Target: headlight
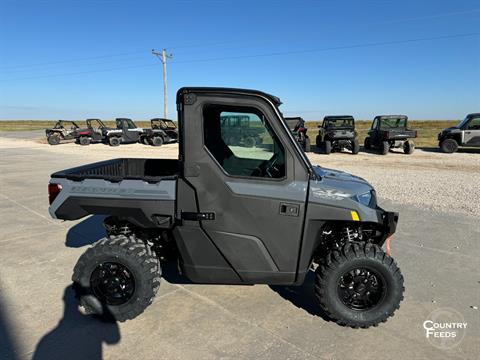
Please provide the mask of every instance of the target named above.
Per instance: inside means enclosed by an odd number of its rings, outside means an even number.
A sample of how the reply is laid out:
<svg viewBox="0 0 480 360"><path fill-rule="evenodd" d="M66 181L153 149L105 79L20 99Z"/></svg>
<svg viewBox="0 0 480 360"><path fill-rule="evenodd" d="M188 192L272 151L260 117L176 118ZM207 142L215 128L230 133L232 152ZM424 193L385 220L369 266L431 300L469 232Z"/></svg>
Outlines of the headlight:
<svg viewBox="0 0 480 360"><path fill-rule="evenodd" d="M373 195L372 196L372 191L370 191L363 194L357 195L355 196L356 200L363 205L368 206L370 205Z"/></svg>

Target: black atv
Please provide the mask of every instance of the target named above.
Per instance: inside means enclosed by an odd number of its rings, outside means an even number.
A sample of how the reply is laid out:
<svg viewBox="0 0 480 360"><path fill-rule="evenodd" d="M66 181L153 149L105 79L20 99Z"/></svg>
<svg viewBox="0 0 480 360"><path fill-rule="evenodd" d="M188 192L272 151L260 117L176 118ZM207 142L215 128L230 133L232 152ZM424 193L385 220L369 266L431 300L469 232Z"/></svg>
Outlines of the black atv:
<svg viewBox="0 0 480 360"><path fill-rule="evenodd" d="M323 121L323 123L320 127L319 133L316 138L316 143L317 149L322 150L325 154L329 154L333 151L341 151L345 149L350 150L354 154L358 154L360 147L357 133L355 130L355 121L353 117L348 115L343 115L339 116L326 116Z"/></svg>
<svg viewBox="0 0 480 360"><path fill-rule="evenodd" d="M173 121L169 119L159 118L151 119L151 128L144 129L139 141L146 145L159 146L165 143L169 143L178 142L178 138L179 136L177 127Z"/></svg>
<svg viewBox="0 0 480 360"><path fill-rule="evenodd" d="M383 115L375 117L370 130L368 131L368 135L365 139L364 144L364 148L367 150L374 148L378 150L380 154L385 155L393 148L402 148L405 154L412 154L415 148L415 144L411 138L416 138L417 134L416 130L408 129L408 117L404 115Z"/></svg>
<svg viewBox="0 0 480 360"><path fill-rule="evenodd" d="M311 144L309 136L307 134L307 130L308 130L305 126L305 122L303 118L299 117L286 117L284 119L292 134L294 138L299 144L302 149L306 152L311 152Z"/></svg>
<svg viewBox="0 0 480 360"><path fill-rule="evenodd" d="M55 123L54 128L45 129L47 140L50 145L57 145L63 140L70 140L75 139L76 132L80 127L73 121L60 120Z"/></svg>

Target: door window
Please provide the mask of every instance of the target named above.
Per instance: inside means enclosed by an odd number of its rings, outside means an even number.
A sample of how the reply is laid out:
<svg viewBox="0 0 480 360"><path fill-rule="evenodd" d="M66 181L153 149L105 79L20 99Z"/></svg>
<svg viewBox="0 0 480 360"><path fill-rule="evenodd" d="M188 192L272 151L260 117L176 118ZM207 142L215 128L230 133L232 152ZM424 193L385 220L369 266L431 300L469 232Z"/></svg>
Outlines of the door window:
<svg viewBox="0 0 480 360"><path fill-rule="evenodd" d="M285 151L263 113L256 108L219 105L206 105L203 112L204 128L204 142L207 149L223 169L230 175L269 178L283 178L285 174Z"/></svg>

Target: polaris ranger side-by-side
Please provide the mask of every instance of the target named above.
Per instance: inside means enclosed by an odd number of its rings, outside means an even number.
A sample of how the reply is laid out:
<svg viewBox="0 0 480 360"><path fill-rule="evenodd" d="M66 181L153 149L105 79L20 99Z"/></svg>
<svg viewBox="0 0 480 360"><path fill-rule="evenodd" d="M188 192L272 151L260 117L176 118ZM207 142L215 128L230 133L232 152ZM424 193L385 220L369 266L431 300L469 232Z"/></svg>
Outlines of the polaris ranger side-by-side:
<svg viewBox="0 0 480 360"><path fill-rule="evenodd" d="M66 140L71 140L75 139L76 132L81 128L73 121L60 120L55 123L54 127L46 129L45 130L47 141L50 145L58 145L61 141Z"/></svg>
<svg viewBox="0 0 480 360"><path fill-rule="evenodd" d="M323 150L324 154L329 154L333 151L341 151L345 149L350 150L354 154L358 154L360 147L357 133L355 129L355 122L353 117L348 115L339 115L335 116L326 116L324 119L322 124L319 128L319 133L316 138L316 145L318 150Z"/></svg>
<svg viewBox="0 0 480 360"><path fill-rule="evenodd" d="M415 144L411 138L416 138L417 134L416 130L408 129L408 117L403 115L383 115L375 117L367 136L364 141L364 147L367 151L372 148L376 148L380 154L385 155L393 148L402 148L405 154L412 154L415 148Z"/></svg>
<svg viewBox="0 0 480 360"><path fill-rule="evenodd" d="M387 320L399 306L404 290L402 274L390 254L390 240L396 229L399 214L385 211L378 206L374 189L365 180L349 174L312 165L293 137L278 108L280 102L278 98L258 91L220 88L182 88L176 93L180 134L178 160L125 158L100 162L57 172L52 175L49 185L50 215L56 219L75 220L91 214L109 215L104 222L108 235L88 249L78 260L72 278L82 306L90 313L106 314L122 321L136 317L151 303L160 285L162 261L176 261L181 272L193 282L216 284L257 284L302 285L309 271L315 271L315 296L321 309L333 320L342 325L365 328ZM222 128L222 119L234 116L248 117L250 126L261 130L262 144L253 148L245 144L230 145Z"/></svg>
<svg viewBox="0 0 480 360"><path fill-rule="evenodd" d="M480 113L473 113L467 115L463 121L462 121L456 126L445 129L440 133L438 134L439 148L445 153L452 153L458 150L459 147L480 147Z"/></svg>
<svg viewBox="0 0 480 360"><path fill-rule="evenodd" d="M160 118L151 119L151 127L144 129L139 141L146 145L159 146L165 143L170 143L178 141L178 130L175 124L172 120L168 119Z"/></svg>
<svg viewBox="0 0 480 360"><path fill-rule="evenodd" d="M93 141L102 142L110 145L111 146L117 146L123 143L131 143L138 142L143 132L143 128L138 128L132 120L127 118L116 118L116 128L108 128L100 119L86 119L87 129L77 132L78 142L82 145L88 145Z"/></svg>

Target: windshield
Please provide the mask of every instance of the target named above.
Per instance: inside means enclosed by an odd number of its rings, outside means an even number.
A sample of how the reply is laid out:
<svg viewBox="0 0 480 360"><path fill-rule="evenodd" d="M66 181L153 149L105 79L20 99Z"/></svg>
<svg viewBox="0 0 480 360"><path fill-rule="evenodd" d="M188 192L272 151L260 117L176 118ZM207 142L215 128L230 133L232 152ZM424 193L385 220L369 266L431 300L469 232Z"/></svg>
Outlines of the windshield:
<svg viewBox="0 0 480 360"><path fill-rule="evenodd" d="M176 126L174 122L169 120L163 122L165 123L165 124L168 129L176 129Z"/></svg>
<svg viewBox="0 0 480 360"><path fill-rule="evenodd" d="M352 119L326 119L325 118L323 127L326 128L350 128L354 126L354 120Z"/></svg>
<svg viewBox="0 0 480 360"><path fill-rule="evenodd" d="M469 121L470 117L468 115L456 126L459 128L461 128Z"/></svg>
<svg viewBox="0 0 480 360"><path fill-rule="evenodd" d="M405 118L382 118L384 119L380 119L380 129L384 129L401 128L406 128L407 119Z"/></svg>

